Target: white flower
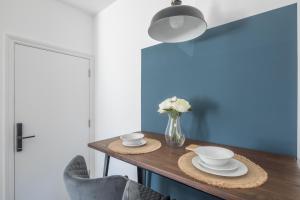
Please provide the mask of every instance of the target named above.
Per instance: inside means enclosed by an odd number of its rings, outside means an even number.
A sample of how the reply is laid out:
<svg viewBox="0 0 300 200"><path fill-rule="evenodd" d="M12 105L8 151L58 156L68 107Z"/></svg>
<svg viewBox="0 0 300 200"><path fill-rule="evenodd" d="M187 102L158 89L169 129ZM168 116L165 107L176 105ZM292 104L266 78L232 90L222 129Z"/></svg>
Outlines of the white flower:
<svg viewBox="0 0 300 200"><path fill-rule="evenodd" d="M191 106L188 101L184 100L185 99L180 99L175 96L176 97L169 98L165 100L159 104L159 108L158 112L160 113L164 113L168 112L175 111L179 113L188 112L191 108Z"/></svg>
<svg viewBox="0 0 300 200"><path fill-rule="evenodd" d="M182 99L178 99L174 104L174 110L175 110L182 113L184 112L188 112L190 110L191 106L186 100Z"/></svg>
<svg viewBox="0 0 300 200"><path fill-rule="evenodd" d="M173 102L176 102L177 101L177 97L175 96L170 99L172 103Z"/></svg>
<svg viewBox="0 0 300 200"><path fill-rule="evenodd" d="M170 98L169 98L165 100L159 104L159 108L163 110L168 110L172 108L172 103Z"/></svg>

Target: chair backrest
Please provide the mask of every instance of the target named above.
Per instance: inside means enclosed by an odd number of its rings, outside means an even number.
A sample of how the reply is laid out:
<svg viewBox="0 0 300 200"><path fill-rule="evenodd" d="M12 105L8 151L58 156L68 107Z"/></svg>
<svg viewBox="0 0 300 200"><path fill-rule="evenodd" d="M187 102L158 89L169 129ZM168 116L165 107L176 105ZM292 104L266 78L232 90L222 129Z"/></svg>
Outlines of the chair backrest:
<svg viewBox="0 0 300 200"><path fill-rule="evenodd" d="M73 158L65 169L64 174L64 181L71 200L118 200L122 199L122 197L127 180L125 177L119 176L112 176L103 178L93 179L89 178L88 172L85 160L82 156L77 156Z"/></svg>

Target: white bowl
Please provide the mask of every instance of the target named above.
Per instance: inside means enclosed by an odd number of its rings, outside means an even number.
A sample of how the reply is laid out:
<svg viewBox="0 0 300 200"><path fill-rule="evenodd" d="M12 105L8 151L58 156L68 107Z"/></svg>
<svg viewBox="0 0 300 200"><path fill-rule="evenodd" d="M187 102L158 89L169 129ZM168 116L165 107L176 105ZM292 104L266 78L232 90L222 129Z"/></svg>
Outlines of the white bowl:
<svg viewBox="0 0 300 200"><path fill-rule="evenodd" d="M203 146L196 148L194 151L200 158L202 161L209 165L216 166L221 166L226 164L234 157L234 153L231 150L219 147L211 146Z"/></svg>
<svg viewBox="0 0 300 200"><path fill-rule="evenodd" d="M132 134L128 134L120 136L120 139L124 142L131 142L135 143L143 139L144 138L144 134L140 133L130 133Z"/></svg>
<svg viewBox="0 0 300 200"><path fill-rule="evenodd" d="M147 142L146 140L142 139L138 140L132 140L135 142L129 141L124 141L121 143L125 146L130 147L137 147L145 145Z"/></svg>

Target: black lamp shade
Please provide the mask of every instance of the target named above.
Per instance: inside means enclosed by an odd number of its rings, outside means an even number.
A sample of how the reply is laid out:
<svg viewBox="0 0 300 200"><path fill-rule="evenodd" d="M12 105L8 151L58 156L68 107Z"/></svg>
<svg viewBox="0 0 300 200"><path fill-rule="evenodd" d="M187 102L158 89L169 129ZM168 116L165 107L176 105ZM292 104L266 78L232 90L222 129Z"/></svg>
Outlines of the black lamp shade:
<svg viewBox="0 0 300 200"><path fill-rule="evenodd" d="M169 43L174 43L188 41L198 37L204 33L207 28L207 24L201 11L194 7L185 5L176 5L164 9L158 12L153 18L150 26L148 30L149 36L158 41Z"/></svg>

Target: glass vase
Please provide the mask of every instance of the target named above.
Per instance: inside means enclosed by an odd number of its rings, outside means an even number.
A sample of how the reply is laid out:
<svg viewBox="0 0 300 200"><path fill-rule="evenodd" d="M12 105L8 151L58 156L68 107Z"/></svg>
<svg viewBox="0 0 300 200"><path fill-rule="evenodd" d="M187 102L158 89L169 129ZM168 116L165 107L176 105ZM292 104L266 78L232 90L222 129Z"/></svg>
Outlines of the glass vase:
<svg viewBox="0 0 300 200"><path fill-rule="evenodd" d="M181 130L180 117L180 115L175 115L169 114L168 117L169 117L167 126L165 132L165 136L166 142L169 146L176 147L182 147L185 141L185 137Z"/></svg>

